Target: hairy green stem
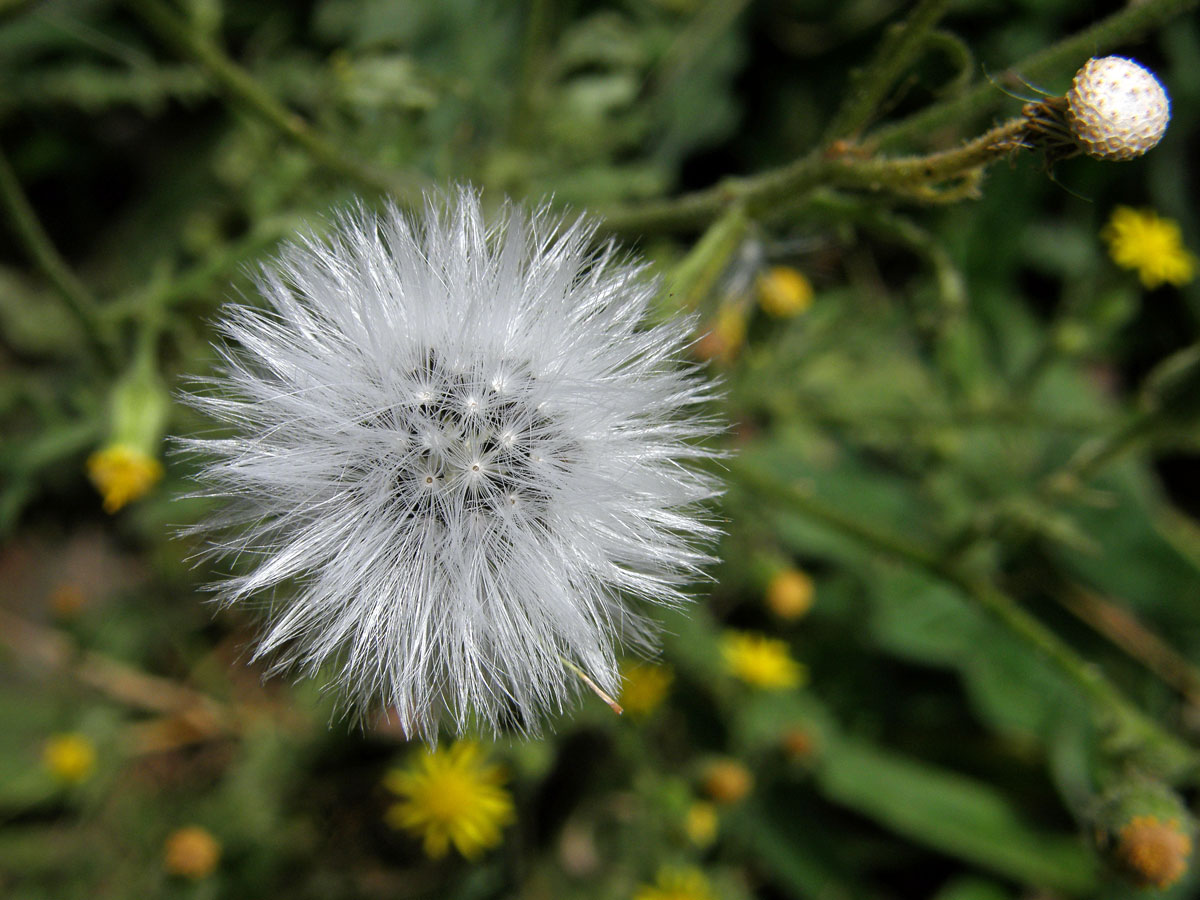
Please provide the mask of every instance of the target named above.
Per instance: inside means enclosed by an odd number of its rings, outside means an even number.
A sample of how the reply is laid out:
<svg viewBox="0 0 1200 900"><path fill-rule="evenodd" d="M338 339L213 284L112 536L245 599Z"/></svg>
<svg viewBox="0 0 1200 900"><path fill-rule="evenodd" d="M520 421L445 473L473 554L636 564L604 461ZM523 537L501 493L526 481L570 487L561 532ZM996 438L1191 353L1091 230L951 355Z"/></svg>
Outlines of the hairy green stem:
<svg viewBox="0 0 1200 900"><path fill-rule="evenodd" d="M989 617L1040 654L1090 701L1100 724L1106 729L1108 741L1106 748L1114 763L1132 761L1168 779L1195 778L1200 772L1200 755L1136 708L1104 674L1001 589L948 558L903 538L877 529L816 498L810 491L785 483L735 459L730 465L735 480L762 500L782 506L849 537L868 548L894 560L915 567L957 588Z"/></svg>
<svg viewBox="0 0 1200 900"><path fill-rule="evenodd" d="M0 148L0 200L8 214L17 236L31 259L62 298L66 306L80 325L86 343L96 362L104 367L113 368L117 359L110 340L111 334L101 316L98 303L85 285L75 274L60 254L38 219L4 153Z"/></svg>
<svg viewBox="0 0 1200 900"><path fill-rule="evenodd" d="M614 232L646 230L685 230L701 227L733 204L742 204L751 216L761 215L773 208L798 204L811 190L822 187L891 192L921 200L936 200L940 186L960 180L973 189L972 176L989 163L1007 155L1020 146L1027 129L1026 119L1018 117L994 128L963 146L931 155L888 158L831 157L815 152L788 166L747 178L728 179L715 187L673 200L610 210L604 213L604 229Z"/></svg>
<svg viewBox="0 0 1200 900"><path fill-rule="evenodd" d="M700 311L702 321L708 321L714 311L715 302L714 288L745 240L750 224L741 206L733 206L710 226L683 260L674 267L663 288L673 310Z"/></svg>
<svg viewBox="0 0 1200 900"><path fill-rule="evenodd" d="M419 185L412 179L383 171L355 157L312 128L303 118L287 109L248 72L227 56L206 37L200 34L161 0L126 0L128 4L155 33L179 52L200 64L227 94L287 138L308 152L314 160L331 171L348 178L371 190L395 195L401 203L415 203L420 193Z"/></svg>
<svg viewBox="0 0 1200 900"><path fill-rule="evenodd" d="M869 123L888 93L905 70L924 49L927 36L948 8L950 0L921 0L904 22L889 28L870 63L854 76L843 103L826 130L822 143L827 145L838 139L856 135Z"/></svg>

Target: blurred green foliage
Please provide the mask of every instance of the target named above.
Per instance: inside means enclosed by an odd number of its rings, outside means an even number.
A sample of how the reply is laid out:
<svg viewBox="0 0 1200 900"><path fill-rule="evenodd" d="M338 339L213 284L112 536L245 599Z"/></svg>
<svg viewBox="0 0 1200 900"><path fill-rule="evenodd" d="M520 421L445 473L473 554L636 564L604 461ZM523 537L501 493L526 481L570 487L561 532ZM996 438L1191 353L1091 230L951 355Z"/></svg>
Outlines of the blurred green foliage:
<svg viewBox="0 0 1200 900"><path fill-rule="evenodd" d="M492 204L504 195L583 208L623 209L788 163L820 144L852 77L889 30L908 10L891 0L622 0L618 2L330 0L297 3L20 0L0 4L0 141L9 174L0 261L0 674L0 891L7 897L631 897L666 865L699 867L717 898L902 898L1128 897L1102 834L1120 835L1102 798L1142 778L1191 802L1200 773L1200 546L1196 382L1198 284L1147 292L1106 258L1098 232L1116 203L1156 208L1200 248L1195 160L1200 136L1200 25L1185 1L1139 3L1153 30L1129 27L1112 47L1153 67L1172 92L1174 121L1162 145L1136 163L1067 160L1048 173L1033 153L990 168L979 199L925 209L861 191L779 197L770 215L731 214L706 234L623 229L666 278L663 307L693 306L711 323L723 309L746 327L711 363L725 381L731 464L720 565L691 610L663 615L672 687L656 710L618 718L591 696L544 741L491 748L509 769L518 820L479 862L425 860L418 840L384 825L383 773L415 752L386 727L348 734L314 684L266 682L244 662L253 618L206 607L193 542L172 537L205 503L185 498L192 464L165 454L166 478L144 499L109 517L85 475L88 455L113 437L113 392L131 370L172 387L212 366L208 324L221 302L249 291L249 272L303 222L320 228L330 209L420 183L476 182ZM1058 0L1012 3L920 3L930 17L871 106L865 134L899 135L906 153L951 146L1021 103L1004 91L1061 93L1087 52L1036 75L1013 65L1119 9ZM766 692L737 681L720 666L723 628L780 636L811 673L806 687ZM689 839L687 821L714 758L735 758L754 775L749 797L719 809L715 841ZM812 309L784 320L756 308L755 281L772 264L796 268L816 287ZM215 869L194 880L168 871L163 848L171 833L198 824L221 846ZM762 603L769 579L786 568L807 571L816 587L812 613L789 622ZM59 733L80 733L95 747L95 766L74 782L55 777L42 748ZM173 403L167 431L189 435L206 426ZM1190 873L1165 893L1191 897L1198 882ZM18 194L41 225L21 222Z"/></svg>

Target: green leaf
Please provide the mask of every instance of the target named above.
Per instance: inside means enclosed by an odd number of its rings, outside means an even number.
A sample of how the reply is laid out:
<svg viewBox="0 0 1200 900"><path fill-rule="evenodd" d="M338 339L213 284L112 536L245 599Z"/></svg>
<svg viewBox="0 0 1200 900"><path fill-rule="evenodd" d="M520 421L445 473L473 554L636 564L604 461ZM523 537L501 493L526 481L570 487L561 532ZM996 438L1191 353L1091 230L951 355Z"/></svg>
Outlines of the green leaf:
<svg viewBox="0 0 1200 900"><path fill-rule="evenodd" d="M871 818L886 827L912 840L1029 885L1079 895L1093 890L1096 879L1096 863L1076 836L1042 832L1027 824L1003 796L989 786L952 772L941 770L854 740L844 739L824 755L816 775L823 792L833 800Z"/></svg>

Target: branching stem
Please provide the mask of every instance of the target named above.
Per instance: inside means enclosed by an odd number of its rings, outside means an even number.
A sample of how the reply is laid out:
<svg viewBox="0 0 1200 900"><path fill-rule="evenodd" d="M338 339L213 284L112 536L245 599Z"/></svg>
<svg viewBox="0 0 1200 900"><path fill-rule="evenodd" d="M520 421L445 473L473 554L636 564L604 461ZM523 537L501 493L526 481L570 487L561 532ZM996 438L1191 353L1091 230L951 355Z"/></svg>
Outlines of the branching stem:
<svg viewBox="0 0 1200 900"><path fill-rule="evenodd" d="M895 160L872 156L832 158L816 151L785 167L744 178L729 178L711 187L675 198L621 206L604 211L606 229L615 233L700 230L732 203L743 202L752 216L800 204L815 186L858 189L893 190L923 202L960 198L971 191L969 182L959 195L942 191L922 197L920 173L923 162L931 159L935 166L962 166L955 172L945 172L943 179L955 174L965 177L970 168L965 157L983 150L982 138L944 154ZM1147 0L1131 5L1055 45L1014 64L1009 71L1025 78L1043 78L1162 24L1200 4L1200 0ZM876 130L862 150L869 153L909 142L948 125L969 121L987 113L1007 98L993 83L982 83L957 98L933 106L898 123ZM976 163L975 171L996 157L985 151ZM856 111L847 121L854 121L862 115ZM923 180L932 183L938 181L933 175Z"/></svg>
<svg viewBox="0 0 1200 900"><path fill-rule="evenodd" d="M973 179L981 168L1023 146L1027 130L1026 120L1020 116L1002 124L958 148L922 156L862 158L851 154L836 157L815 153L785 167L748 178L731 178L712 188L669 201L608 210L603 227L612 232L633 232L645 230L687 230L702 227L730 206L740 203L752 217L801 203L813 189L824 187L891 193L925 202L938 202L942 193L965 183L967 192L974 191Z"/></svg>

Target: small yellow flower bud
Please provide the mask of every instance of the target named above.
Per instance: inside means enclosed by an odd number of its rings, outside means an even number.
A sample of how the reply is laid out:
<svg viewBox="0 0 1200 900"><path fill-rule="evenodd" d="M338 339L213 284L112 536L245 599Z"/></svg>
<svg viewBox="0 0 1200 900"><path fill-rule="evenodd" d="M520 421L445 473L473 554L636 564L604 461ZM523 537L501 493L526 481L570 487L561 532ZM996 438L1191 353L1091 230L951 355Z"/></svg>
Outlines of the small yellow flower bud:
<svg viewBox="0 0 1200 900"><path fill-rule="evenodd" d="M786 569L777 573L769 582L766 591L766 603L773 613L781 619L792 620L803 617L813 606L815 590L812 580L805 572L795 569Z"/></svg>
<svg viewBox="0 0 1200 900"><path fill-rule="evenodd" d="M770 315L779 318L790 318L806 311L811 307L814 295L813 287L807 278L795 268L779 266L770 269L757 279L758 297L761 308Z"/></svg>
<svg viewBox="0 0 1200 900"><path fill-rule="evenodd" d="M703 790L717 803L729 805L739 802L753 789L754 777L745 766L736 760L727 758L714 761L705 768L702 779Z"/></svg>
<svg viewBox="0 0 1200 900"><path fill-rule="evenodd" d="M164 847L164 866L169 874L193 880L200 880L210 875L218 865L221 854L221 845L211 833L199 826L188 826L175 831L168 837Z"/></svg>
<svg viewBox="0 0 1200 900"><path fill-rule="evenodd" d="M89 477L103 497L105 511L113 515L127 504L143 496L162 478L163 468L156 455L164 430L170 402L166 388L150 360L140 358L114 386L111 398L111 428L108 442L88 458L87 465Z"/></svg>
<svg viewBox="0 0 1200 900"><path fill-rule="evenodd" d="M1056 348L1061 352L1068 355L1078 354L1086 348L1092 336L1090 331L1082 322L1068 320L1059 324L1053 334L1053 341Z"/></svg>
<svg viewBox="0 0 1200 900"><path fill-rule="evenodd" d="M66 784L75 784L86 780L92 773L95 767L96 755L94 744L84 735L76 733L66 733L53 736L44 745L42 755L43 765L56 780Z"/></svg>
<svg viewBox="0 0 1200 900"><path fill-rule="evenodd" d="M111 444L92 454L87 461L89 477L103 498L103 507L107 513L114 514L130 502L142 497L163 477L162 463L137 448L124 444Z"/></svg>

